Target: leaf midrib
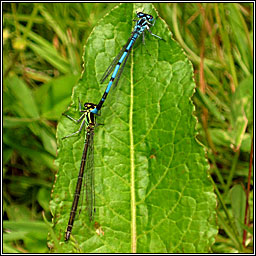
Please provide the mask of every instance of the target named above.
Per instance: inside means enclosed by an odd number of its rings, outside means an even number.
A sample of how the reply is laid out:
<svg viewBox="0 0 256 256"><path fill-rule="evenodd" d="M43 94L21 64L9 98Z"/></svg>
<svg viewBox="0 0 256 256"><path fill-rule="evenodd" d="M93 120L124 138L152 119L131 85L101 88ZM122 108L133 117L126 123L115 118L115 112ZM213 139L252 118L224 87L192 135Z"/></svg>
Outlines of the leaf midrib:
<svg viewBox="0 0 256 256"><path fill-rule="evenodd" d="M133 54L133 50L132 48L131 57L131 73L130 94L130 103L129 124L130 144L130 162L131 182L131 251L132 253L136 253L136 241L137 243L136 234L136 207L135 188L135 172L134 155L134 151L133 130L133 107L134 103L133 94L134 87L133 80L133 69L134 65Z"/></svg>

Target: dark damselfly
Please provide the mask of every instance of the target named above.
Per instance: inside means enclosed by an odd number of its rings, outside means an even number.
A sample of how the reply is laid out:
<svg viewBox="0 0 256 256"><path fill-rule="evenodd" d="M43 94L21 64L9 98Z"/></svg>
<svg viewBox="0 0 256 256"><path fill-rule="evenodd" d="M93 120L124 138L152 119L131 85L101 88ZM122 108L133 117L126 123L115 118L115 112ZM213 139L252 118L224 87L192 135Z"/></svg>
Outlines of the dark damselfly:
<svg viewBox="0 0 256 256"><path fill-rule="evenodd" d="M74 197L69 219L68 224L65 235L65 241L69 240L72 230L75 218L80 196L82 186L83 182L84 173L85 171L86 193L86 208L91 222L94 216L95 210L95 202L94 179L93 146L94 129L95 127L96 118L95 114L91 113L91 110L95 108L96 104L90 103L85 103L83 109L82 109L80 100L79 103L79 112L83 113L78 120L68 115L64 114L66 117L75 122L78 123L82 122L78 131L75 132L62 138L63 139L76 135L80 133L85 126L86 130L86 134L83 153L80 166L80 169L77 181Z"/></svg>

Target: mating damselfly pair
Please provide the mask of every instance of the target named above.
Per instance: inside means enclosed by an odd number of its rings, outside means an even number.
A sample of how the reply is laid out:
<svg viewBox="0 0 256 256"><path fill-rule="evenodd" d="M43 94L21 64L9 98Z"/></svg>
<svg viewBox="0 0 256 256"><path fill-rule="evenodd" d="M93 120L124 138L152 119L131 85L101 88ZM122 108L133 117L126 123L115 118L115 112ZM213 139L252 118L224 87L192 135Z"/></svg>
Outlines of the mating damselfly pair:
<svg viewBox="0 0 256 256"><path fill-rule="evenodd" d="M69 220L65 236L65 241L69 240L75 219L77 209L85 172L86 203L87 210L90 220L92 221L94 216L95 210L94 176L93 159L93 143L94 131L96 124L96 116L99 112L115 80L115 85L117 85L133 46L136 40L142 35L142 40L144 45L144 33L146 29L152 36L162 40L162 38L152 33L150 27L154 25L155 21L152 15L141 12L138 12L135 26L130 37L127 42L109 66L100 81L102 84L110 74L113 71L112 75L105 91L102 97L97 105L92 103L85 103L83 109L79 100L79 110L82 114L78 120L68 115L66 115L69 119L77 123L81 123L79 130L71 134L64 137L63 139L79 134L83 128L86 128L86 133L83 153L79 173Z"/></svg>

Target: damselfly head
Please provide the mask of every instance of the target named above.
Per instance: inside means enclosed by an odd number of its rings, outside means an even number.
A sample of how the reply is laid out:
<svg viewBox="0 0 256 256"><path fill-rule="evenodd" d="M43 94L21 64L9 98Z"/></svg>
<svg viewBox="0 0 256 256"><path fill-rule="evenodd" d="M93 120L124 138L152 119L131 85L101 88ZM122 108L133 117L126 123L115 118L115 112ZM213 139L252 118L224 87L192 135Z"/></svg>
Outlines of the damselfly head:
<svg viewBox="0 0 256 256"><path fill-rule="evenodd" d="M138 18L140 18L144 17L145 14L141 12L137 12L136 14Z"/></svg>
<svg viewBox="0 0 256 256"><path fill-rule="evenodd" d="M149 14L146 14L142 12L138 12L136 13L138 18L146 18L148 22L149 21L153 21L153 16Z"/></svg>
<svg viewBox="0 0 256 256"><path fill-rule="evenodd" d="M85 110L93 110L97 105L93 103L86 103L84 104Z"/></svg>

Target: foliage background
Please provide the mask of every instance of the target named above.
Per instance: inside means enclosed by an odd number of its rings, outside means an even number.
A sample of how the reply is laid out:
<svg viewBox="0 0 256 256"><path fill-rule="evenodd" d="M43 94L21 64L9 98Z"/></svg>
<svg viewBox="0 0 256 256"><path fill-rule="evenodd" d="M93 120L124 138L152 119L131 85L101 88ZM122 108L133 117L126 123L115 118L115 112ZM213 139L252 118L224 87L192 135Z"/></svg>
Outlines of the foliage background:
<svg viewBox="0 0 256 256"><path fill-rule="evenodd" d="M55 135L57 121L70 102L72 89L80 75L82 68L83 45L94 26L116 3L67 3L63 4L41 3L3 3L3 173L3 218L4 222L3 249L5 253L38 253L49 252L46 243L51 220L49 205L51 190L57 168L54 164L57 148ZM212 3L206 4L199 3L161 4L153 4L163 19L167 22L174 37L184 49L194 66L197 90L193 97L196 108L198 139L206 146L212 180L218 199L217 208L219 231L211 251L215 253L242 252L252 252L252 231L253 215L252 206L253 194L252 189L247 189L248 180L253 185L249 172L251 147L253 129L253 97L252 93L253 81L253 4L216 4ZM246 227L244 224L245 212L248 218ZM248 235L244 239L244 229ZM246 210L247 200L250 208Z"/></svg>

